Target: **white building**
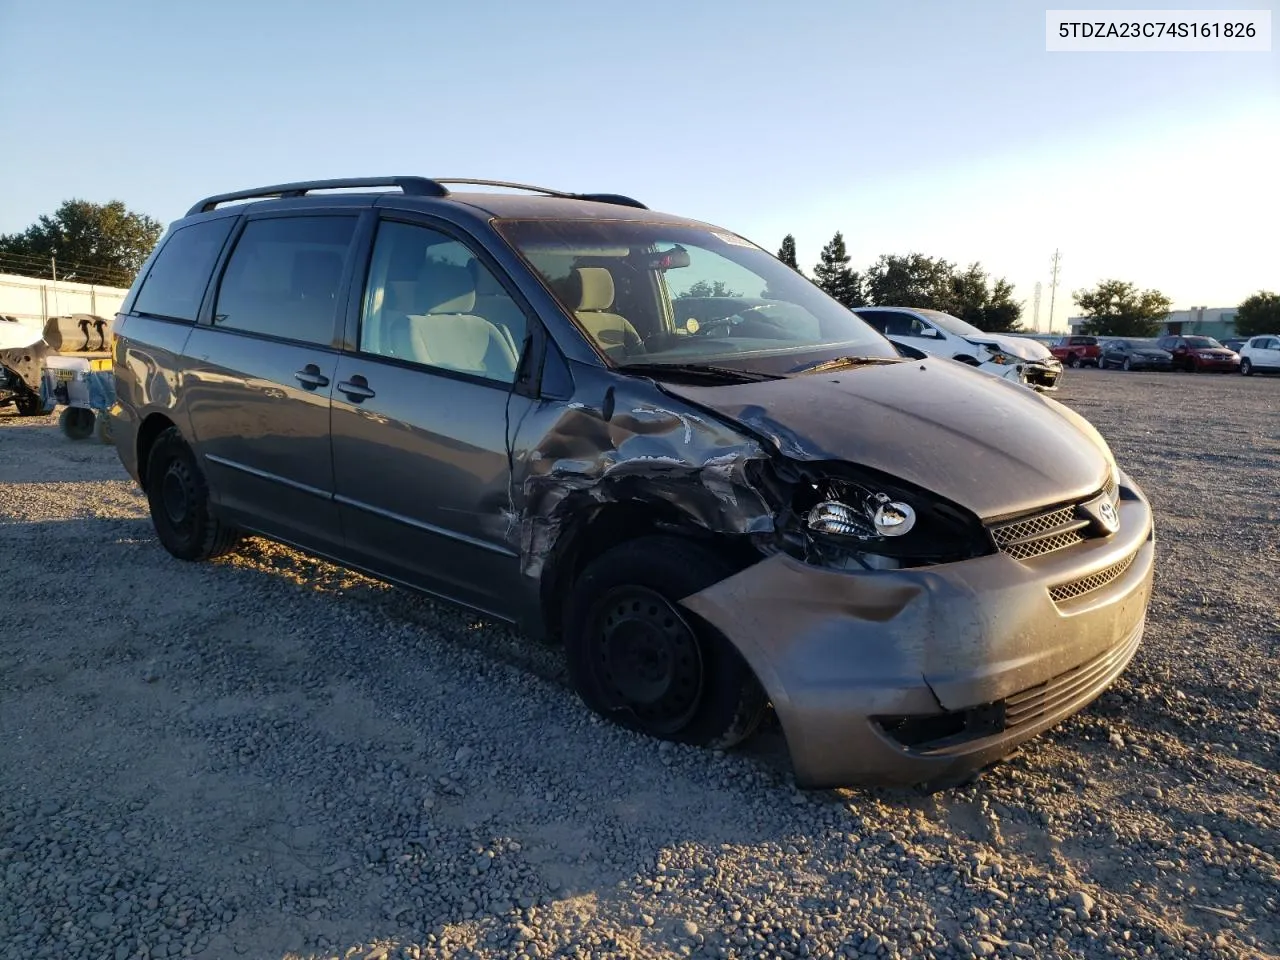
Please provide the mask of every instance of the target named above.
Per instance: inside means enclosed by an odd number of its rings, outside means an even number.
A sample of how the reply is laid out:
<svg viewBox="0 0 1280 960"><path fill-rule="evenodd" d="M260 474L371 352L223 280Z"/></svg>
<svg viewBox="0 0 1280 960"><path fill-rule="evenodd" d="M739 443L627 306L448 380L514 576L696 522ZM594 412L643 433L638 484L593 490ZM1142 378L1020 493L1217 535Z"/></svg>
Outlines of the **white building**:
<svg viewBox="0 0 1280 960"><path fill-rule="evenodd" d="M128 291L124 289L73 282L57 281L0 273L0 316L11 317L22 323L42 331L48 318L57 316L68 317L78 314L85 314L109 320L118 312Z"/></svg>
<svg viewBox="0 0 1280 960"><path fill-rule="evenodd" d="M1199 335L1212 337L1221 340L1235 335L1235 319L1239 307L1210 308L1203 306L1174 311L1168 314L1157 335ZM1070 317L1068 322L1071 333L1080 333L1084 324L1088 322L1089 317Z"/></svg>

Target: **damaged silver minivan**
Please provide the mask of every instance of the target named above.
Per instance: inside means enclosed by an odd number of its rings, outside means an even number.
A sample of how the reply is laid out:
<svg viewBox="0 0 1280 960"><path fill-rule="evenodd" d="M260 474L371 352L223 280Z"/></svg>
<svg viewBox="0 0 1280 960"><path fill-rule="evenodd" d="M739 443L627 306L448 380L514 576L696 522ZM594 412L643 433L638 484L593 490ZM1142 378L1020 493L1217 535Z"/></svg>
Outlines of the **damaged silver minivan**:
<svg viewBox="0 0 1280 960"><path fill-rule="evenodd" d="M563 641L573 682L589 708L627 727L677 741L727 748L749 736L771 703L786 736L798 785L944 784L964 778L1090 702L1123 670L1141 640L1153 572L1154 535L1150 505L1090 424L1059 403L944 359L904 359L882 335L768 253L728 230L652 211L618 194L567 194L510 184L397 177L287 184L206 198L171 227L139 275L115 323L113 436L124 465L145 490L159 541L178 558L201 561L231 549L243 533L269 537Z"/></svg>

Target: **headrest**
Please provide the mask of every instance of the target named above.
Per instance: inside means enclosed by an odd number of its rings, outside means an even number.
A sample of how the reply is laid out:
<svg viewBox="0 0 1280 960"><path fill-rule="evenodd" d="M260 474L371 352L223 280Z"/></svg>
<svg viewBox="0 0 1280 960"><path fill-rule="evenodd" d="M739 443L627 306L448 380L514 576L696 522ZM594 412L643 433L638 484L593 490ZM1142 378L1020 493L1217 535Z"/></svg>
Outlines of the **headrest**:
<svg viewBox="0 0 1280 960"><path fill-rule="evenodd" d="M416 299L417 313L425 314L471 313L474 309L476 296L474 283L470 271L463 266L428 261L419 272Z"/></svg>
<svg viewBox="0 0 1280 960"><path fill-rule="evenodd" d="M319 299L332 298L336 291L340 280L343 264L342 256L336 252L319 250L307 250L296 253L293 264L291 280L293 293L306 299Z"/></svg>
<svg viewBox="0 0 1280 960"><path fill-rule="evenodd" d="M584 267L575 269L573 274L578 303L577 310L594 311L604 311L613 305L615 294L615 285L611 274L608 269L601 267Z"/></svg>

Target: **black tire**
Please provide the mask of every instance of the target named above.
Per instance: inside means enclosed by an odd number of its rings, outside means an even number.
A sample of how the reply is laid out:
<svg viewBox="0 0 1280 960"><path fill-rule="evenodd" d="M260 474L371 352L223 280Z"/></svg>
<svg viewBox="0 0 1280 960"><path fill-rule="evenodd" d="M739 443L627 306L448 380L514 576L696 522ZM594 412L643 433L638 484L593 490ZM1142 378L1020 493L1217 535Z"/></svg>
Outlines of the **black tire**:
<svg viewBox="0 0 1280 960"><path fill-rule="evenodd" d="M28 393L23 396L15 398L14 403L19 416L24 417L40 416L45 413L43 399L38 394Z"/></svg>
<svg viewBox="0 0 1280 960"><path fill-rule="evenodd" d="M757 727L767 706L767 696L747 664L729 641L715 629L677 607L677 601L728 577L736 570L724 558L698 543L670 537L647 537L617 546L591 562L572 585L567 605L564 635L569 674L584 703L598 714L622 726L659 738L713 748L728 748L748 738Z"/></svg>
<svg viewBox="0 0 1280 960"><path fill-rule="evenodd" d="M207 480L201 471L194 455L176 427L169 427L154 442L146 466L146 490L153 524L164 548L176 558L188 561L208 560L231 551L242 537L239 531L221 521L212 513Z"/></svg>
<svg viewBox="0 0 1280 960"><path fill-rule="evenodd" d="M88 439L94 435L95 425L94 411L84 408L68 407L59 415L59 426L65 436L74 441L80 441Z"/></svg>
<svg viewBox="0 0 1280 960"><path fill-rule="evenodd" d="M1122 367L1124 371L1128 372L1132 372L1133 368L1132 363L1130 358L1126 357L1123 362Z"/></svg>
<svg viewBox="0 0 1280 960"><path fill-rule="evenodd" d="M1074 369L1078 369L1083 365L1079 356L1074 354L1069 354L1068 359L1068 366Z"/></svg>
<svg viewBox="0 0 1280 960"><path fill-rule="evenodd" d="M1240 363L1240 373L1245 376L1251 376L1253 373L1253 369L1251 361L1247 358L1243 358Z"/></svg>

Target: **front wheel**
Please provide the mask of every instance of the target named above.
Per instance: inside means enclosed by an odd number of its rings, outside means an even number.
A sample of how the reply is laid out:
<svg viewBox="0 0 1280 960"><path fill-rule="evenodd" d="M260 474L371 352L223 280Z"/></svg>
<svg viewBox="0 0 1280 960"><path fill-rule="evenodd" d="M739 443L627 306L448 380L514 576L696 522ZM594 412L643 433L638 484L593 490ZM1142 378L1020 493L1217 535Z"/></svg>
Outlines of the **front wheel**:
<svg viewBox="0 0 1280 960"><path fill-rule="evenodd" d="M678 600L705 589L736 572L723 557L699 544L671 537L648 537L617 546L590 563L574 583L567 605L565 645L570 677L586 706L620 725L661 739L725 749L747 738L759 724L767 703L766 695L741 655L721 633L678 607Z"/></svg>
<svg viewBox="0 0 1280 960"><path fill-rule="evenodd" d="M1253 371L1251 362L1247 357L1241 360L1239 369L1241 374L1245 376L1252 376Z"/></svg>
<svg viewBox="0 0 1280 960"><path fill-rule="evenodd" d="M176 558L191 561L207 560L233 550L240 537L239 532L216 518L212 511L208 485L194 455L176 427L169 427L157 438L149 455L146 468L146 491L152 520L162 545Z"/></svg>

